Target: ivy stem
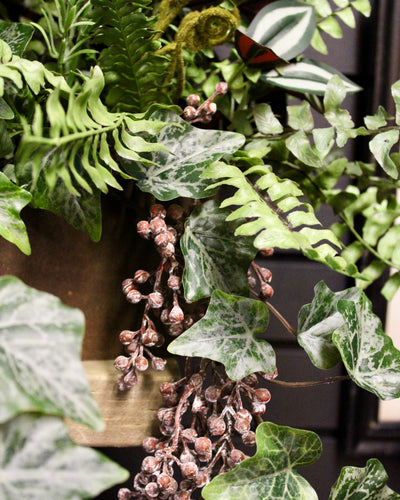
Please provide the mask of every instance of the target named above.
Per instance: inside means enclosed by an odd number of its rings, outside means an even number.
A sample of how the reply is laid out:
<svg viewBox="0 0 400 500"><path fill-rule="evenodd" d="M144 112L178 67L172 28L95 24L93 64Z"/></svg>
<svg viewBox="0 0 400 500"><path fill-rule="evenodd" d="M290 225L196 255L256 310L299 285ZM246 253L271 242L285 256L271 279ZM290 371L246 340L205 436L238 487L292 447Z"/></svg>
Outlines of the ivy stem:
<svg viewBox="0 0 400 500"><path fill-rule="evenodd" d="M275 307L270 303L264 300L261 301L264 302L268 308L274 315L293 336L297 337L297 332ZM261 300L259 296L251 290L251 294L255 297Z"/></svg>
<svg viewBox="0 0 400 500"><path fill-rule="evenodd" d="M291 388L306 387L310 387L314 386L331 384L337 382L348 380L351 378L347 375L338 376L330 377L320 380L309 381L295 382L290 382L281 380L273 379L268 380L268 382L273 384Z"/></svg>

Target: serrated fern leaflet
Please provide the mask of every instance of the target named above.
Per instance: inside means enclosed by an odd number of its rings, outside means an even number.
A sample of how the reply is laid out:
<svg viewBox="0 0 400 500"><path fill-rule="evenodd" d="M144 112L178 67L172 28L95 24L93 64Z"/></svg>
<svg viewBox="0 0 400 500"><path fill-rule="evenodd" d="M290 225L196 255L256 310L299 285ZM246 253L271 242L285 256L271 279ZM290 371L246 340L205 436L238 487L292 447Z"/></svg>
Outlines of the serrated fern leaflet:
<svg viewBox="0 0 400 500"><path fill-rule="evenodd" d="M153 20L145 15L144 11L151 4L151 0L139 0L135 2L127 2L123 0L96 0L92 2L95 8L93 18L100 29L96 37L96 42L101 43L105 47L100 54L99 63L105 74L106 81L111 84L107 87L106 103L112 107L122 110L137 112L145 109L151 102L170 102L167 96L162 90L168 60L161 56L155 55L155 51L161 46L160 42L154 39Z"/></svg>
<svg viewBox="0 0 400 500"><path fill-rule="evenodd" d="M237 235L255 236L254 244L256 248L276 247L283 249L299 249L307 257L324 263L336 271L350 275L354 275L357 271L355 265L348 265L344 259L338 255L341 244L332 231L324 229L316 217L312 205L302 202L299 198L304 194L292 180L278 178L267 165L256 165L243 172L235 166L220 162L214 162L204 173L204 177L212 179L222 179L211 187L226 185L237 188L235 194L222 202L221 207L235 207L232 213L228 216L227 220L247 219L236 230ZM249 180L257 177L253 183Z"/></svg>

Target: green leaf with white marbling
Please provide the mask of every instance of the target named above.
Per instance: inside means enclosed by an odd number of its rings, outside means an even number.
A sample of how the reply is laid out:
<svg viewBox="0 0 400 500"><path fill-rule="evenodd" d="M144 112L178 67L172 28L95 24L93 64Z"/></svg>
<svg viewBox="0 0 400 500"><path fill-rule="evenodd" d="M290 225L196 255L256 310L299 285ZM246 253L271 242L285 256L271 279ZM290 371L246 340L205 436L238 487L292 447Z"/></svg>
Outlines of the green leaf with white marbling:
<svg viewBox="0 0 400 500"><path fill-rule="evenodd" d="M383 466L379 460L375 459L368 460L365 468L350 466L343 467L338 479L331 489L329 500L400 500L400 495L396 493L387 486L388 476Z"/></svg>
<svg viewBox="0 0 400 500"><path fill-rule="evenodd" d="M66 427L62 420L56 417L38 416L26 414L0 425L0 496L2 500L77 500L95 497L104 490L127 479L130 475L127 471L100 453L90 448L75 445L70 438Z"/></svg>
<svg viewBox="0 0 400 500"><path fill-rule="evenodd" d="M31 194L24 189L16 185L7 178L7 176L0 172L0 235L17 246L22 252L29 255L31 251L28 237L25 225L20 216L20 212L31 200Z"/></svg>
<svg viewBox="0 0 400 500"><path fill-rule="evenodd" d="M375 394L383 400L394 399L400 397L400 351L395 348L391 338L384 333L379 319L372 311L372 304L363 293L358 302L346 300L339 300L337 306L338 312L343 316L344 324L332 334L332 338L341 355L345 367L353 381L361 387Z"/></svg>
<svg viewBox="0 0 400 500"><path fill-rule="evenodd" d="M205 316L182 334L169 345L168 351L182 356L203 357L223 363L229 377L234 380L239 380L251 373L259 371L270 373L275 371L275 353L268 341L255 339L255 335L262 332L267 328L269 320L268 308L262 301L227 294L219 290L215 290L212 294L210 303Z"/></svg>
<svg viewBox="0 0 400 500"><path fill-rule="evenodd" d="M22 412L33 411L69 417L96 430L101 430L104 426L97 406L91 395L81 361L81 346L84 330L84 319L81 311L66 306L57 298L47 293L41 292L29 287L15 277L5 276L0 278L0 422L3 422Z"/></svg>
<svg viewBox="0 0 400 500"><path fill-rule="evenodd" d="M216 201L210 200L195 210L187 220L185 224L185 230L180 242L185 261L183 277L183 284L185 292L185 298L190 301L195 301L208 296L216 289L229 293L241 295L249 295L249 290L247 275L247 271L251 262L255 258L256 250L249 237L235 237L234 232L241 223L235 222L226 222L229 211L220 209Z"/></svg>
<svg viewBox="0 0 400 500"><path fill-rule="evenodd" d="M266 422L259 425L256 431L257 451L254 456L243 461L232 470L217 476L202 490L202 496L207 500L317 500L317 494L308 482L297 472L297 468L314 463L319 457L322 450L322 445L318 436L312 432L274 424Z"/></svg>
<svg viewBox="0 0 400 500"><path fill-rule="evenodd" d="M245 138L241 134L225 131L200 129L192 126L173 113L164 111L155 113L151 118L170 123L154 136L147 137L148 141L162 143L169 151L159 151L143 154L152 164L125 161L125 170L131 175L138 180L137 185L142 191L150 193L159 200L165 201L180 197L188 197L199 199L211 196L215 191L207 190L212 181L200 177L206 167L227 154L232 154L244 144Z"/></svg>
<svg viewBox="0 0 400 500"><path fill-rule="evenodd" d="M4 41L9 45L11 49L13 54L22 57L27 45L29 42L34 32L34 28L28 24L11 22L0 20L0 38Z"/></svg>
<svg viewBox="0 0 400 500"><path fill-rule="evenodd" d="M332 333L344 323L343 317L337 309L338 301L342 299L357 301L362 293L358 288L354 287L336 293L331 291L325 283L321 281L314 287L314 297L311 303L303 306L300 310L298 316L298 320L297 339L300 345L304 348L313 364L321 369L329 369L335 366L341 359L340 354L332 340Z"/></svg>

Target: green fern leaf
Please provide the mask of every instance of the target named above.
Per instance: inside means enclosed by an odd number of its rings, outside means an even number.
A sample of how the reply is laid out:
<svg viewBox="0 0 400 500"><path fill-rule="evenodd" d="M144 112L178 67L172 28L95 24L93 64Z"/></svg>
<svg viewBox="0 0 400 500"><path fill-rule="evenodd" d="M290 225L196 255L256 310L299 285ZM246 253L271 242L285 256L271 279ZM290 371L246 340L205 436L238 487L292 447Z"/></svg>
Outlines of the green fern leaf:
<svg viewBox="0 0 400 500"><path fill-rule="evenodd" d="M301 250L307 257L324 263L335 270L350 275L355 275L357 271L355 266L347 262L337 254L342 245L332 231L323 229L315 215L311 205L301 202L299 198L304 194L295 183L288 179L281 179L274 174L269 166L263 165L253 166L243 173L238 167L221 162L215 162L206 169L203 176L210 179L224 179L212 185L210 189L223 185L234 186L237 190L233 195L222 202L221 207L235 206L233 212L228 216L227 220L247 219L236 230L237 235L255 236L254 244L256 248L275 247L283 249L294 249ZM248 176L258 176L254 184L249 181Z"/></svg>
<svg viewBox="0 0 400 500"><path fill-rule="evenodd" d="M135 112L144 110L153 102L159 102L170 103L169 97L163 91L162 86L165 79L168 62L167 58L155 55L155 51L162 45L154 39L153 20L144 13L145 9L151 4L151 0L138 0L134 2L126 2L126 0L93 0L93 4L95 8L93 18L96 22L98 29L95 41L104 46L99 59L99 64L104 71L107 84L107 93L106 102L110 107L120 110Z"/></svg>
<svg viewBox="0 0 400 500"><path fill-rule="evenodd" d="M67 93L68 103L58 87L51 92L46 102L46 114L37 103L32 124L22 121L24 132L16 156L16 176L21 178L28 167L32 172L32 189L43 172L51 193L60 178L72 195L79 196L78 186L91 194L94 188L106 193L109 185L120 190L122 188L116 179L116 175L127 178L131 177L120 169L117 160L117 156L147 163L140 153L153 151L166 150L162 144L150 143L135 134L144 130L151 132L159 130L163 123L138 119L134 115L123 113L110 113L101 101L100 95L104 87L104 77L99 67L94 67L90 78L85 79L80 89L72 89ZM77 161L83 168L84 176L75 165Z"/></svg>

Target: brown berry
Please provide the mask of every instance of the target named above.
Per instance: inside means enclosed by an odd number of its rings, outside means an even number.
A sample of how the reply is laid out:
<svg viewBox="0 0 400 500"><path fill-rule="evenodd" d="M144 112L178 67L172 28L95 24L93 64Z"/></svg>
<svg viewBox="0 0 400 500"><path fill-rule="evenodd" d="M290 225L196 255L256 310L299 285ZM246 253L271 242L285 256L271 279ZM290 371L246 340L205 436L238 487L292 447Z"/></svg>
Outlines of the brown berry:
<svg viewBox="0 0 400 500"><path fill-rule="evenodd" d="M213 102L208 102L204 107L205 114L206 113L210 115L215 114L215 113L217 110L217 105Z"/></svg>
<svg viewBox="0 0 400 500"><path fill-rule="evenodd" d="M218 82L215 87L215 92L221 95L227 93L228 89L228 83L223 81L219 82Z"/></svg>
<svg viewBox="0 0 400 500"><path fill-rule="evenodd" d="M180 287L181 281L179 276L174 275L170 275L168 279L167 284L169 288L175 291L178 291Z"/></svg>
<svg viewBox="0 0 400 500"><path fill-rule="evenodd" d="M183 217L184 213L184 208L179 205L176 204L172 204L168 207L167 212L167 216L173 220L179 220Z"/></svg>
<svg viewBox="0 0 400 500"><path fill-rule="evenodd" d="M181 323L178 323L170 325L168 331L171 336L175 337L180 335L183 331L183 326Z"/></svg>
<svg viewBox="0 0 400 500"><path fill-rule="evenodd" d="M141 355L140 355L136 357L135 361L135 365L136 369L140 371L144 371L147 370L148 366L148 360L145 356Z"/></svg>
<svg viewBox="0 0 400 500"><path fill-rule="evenodd" d="M160 204L155 204L151 206L150 210L150 214L151 218L153 218L160 217L164 219L166 216L166 210L164 206Z"/></svg>
<svg viewBox="0 0 400 500"><path fill-rule="evenodd" d="M174 244L170 242L164 247L160 247L160 254L164 257L168 258L173 256L175 253L175 248Z"/></svg>
<svg viewBox="0 0 400 500"><path fill-rule="evenodd" d="M138 290L132 289L126 294L126 298L130 303L135 304L136 304L140 302L142 298L142 294Z"/></svg>
<svg viewBox="0 0 400 500"><path fill-rule="evenodd" d="M149 328L144 331L141 336L143 344L148 347L151 347L157 344L159 337L158 333L153 329L149 327Z"/></svg>
<svg viewBox="0 0 400 500"><path fill-rule="evenodd" d="M190 500L191 498L191 493L188 491L180 491L174 494L173 500Z"/></svg>
<svg viewBox="0 0 400 500"><path fill-rule="evenodd" d="M155 451L156 447L156 446L159 441L157 438L153 437L147 437L143 440L142 445L144 449L147 453L151 453Z"/></svg>
<svg viewBox="0 0 400 500"><path fill-rule="evenodd" d="M194 443L194 448L198 455L205 455L211 452L212 448L212 443L210 439L206 437L202 436L197 438L196 439Z"/></svg>
<svg viewBox="0 0 400 500"><path fill-rule="evenodd" d="M160 461L156 458L152 456L146 456L142 462L141 468L145 473L152 474L158 470L159 470L160 466Z"/></svg>
<svg viewBox="0 0 400 500"><path fill-rule="evenodd" d="M198 112L196 108L193 106L189 105L185 107L183 111L183 118L186 120L191 120L197 117Z"/></svg>
<svg viewBox="0 0 400 500"><path fill-rule="evenodd" d="M181 431L181 437L187 441L191 443L197 438L197 433L195 429L191 428L186 428ZM181 460L182 462L182 457Z"/></svg>
<svg viewBox="0 0 400 500"><path fill-rule="evenodd" d="M156 291L157 292L153 292L148 295L148 303L149 307L153 309L157 309L162 307L164 301L163 296L161 293Z"/></svg>
<svg viewBox="0 0 400 500"><path fill-rule="evenodd" d="M127 488L121 488L118 492L118 500L130 500L132 497L132 492Z"/></svg>
<svg viewBox="0 0 400 500"><path fill-rule="evenodd" d="M271 395L268 389L264 388L260 388L255 390L254 395L257 402L263 403L267 403L270 401L271 397Z"/></svg>
<svg viewBox="0 0 400 500"><path fill-rule="evenodd" d="M196 463L189 461L191 462L182 463L180 466L182 474L185 478L191 479L195 478L198 472L198 467Z"/></svg>
<svg viewBox="0 0 400 500"><path fill-rule="evenodd" d="M142 284L146 282L150 276L150 275L147 271L143 270L137 270L135 273L133 280L136 284Z"/></svg>
<svg viewBox="0 0 400 500"><path fill-rule="evenodd" d="M250 423L247 419L241 418L236 418L234 425L234 429L241 435L247 433L250 429Z"/></svg>
<svg viewBox="0 0 400 500"><path fill-rule="evenodd" d="M264 249L259 249L259 252L262 256L267 257L272 256L274 252L274 249L272 248L262 248Z"/></svg>
<svg viewBox="0 0 400 500"><path fill-rule="evenodd" d="M241 408L236 414L236 418L241 418L246 420L249 422L251 422L252 418L252 416L250 412L246 409L245 408Z"/></svg>
<svg viewBox="0 0 400 500"><path fill-rule="evenodd" d="M176 323L180 323L182 322L184 318L184 314L183 311L179 305L174 305L169 314L169 318L170 322L174 324Z"/></svg>
<svg viewBox="0 0 400 500"><path fill-rule="evenodd" d="M221 390L217 386L211 385L205 390L205 399L209 402L213 403L217 401L219 398L221 394Z"/></svg>
<svg viewBox="0 0 400 500"><path fill-rule="evenodd" d="M122 356L118 356L114 361L114 366L117 370L122 371L123 371L127 368L129 361L130 358L126 357L121 355Z"/></svg>
<svg viewBox="0 0 400 500"><path fill-rule="evenodd" d="M197 107L200 103L201 98L200 97L198 94L190 94L186 99L186 103L190 106Z"/></svg>
<svg viewBox="0 0 400 500"><path fill-rule="evenodd" d="M246 457L246 456L241 450L237 449L233 449L230 453L230 458L235 465L243 461Z"/></svg>
<svg viewBox="0 0 400 500"><path fill-rule="evenodd" d="M206 470L200 470L197 475L195 479L195 483L197 487L202 487L206 485L208 483L209 479L209 475Z"/></svg>
<svg viewBox="0 0 400 500"><path fill-rule="evenodd" d="M224 433L226 429L226 425L224 419L215 415L213 415L208 418L207 423L208 428L211 435L214 436L220 436Z"/></svg>
<svg viewBox="0 0 400 500"><path fill-rule="evenodd" d="M137 231L140 236L147 239L150 237L151 231L149 222L145 220L144 220L137 222Z"/></svg>
<svg viewBox="0 0 400 500"><path fill-rule="evenodd" d="M249 375L242 379L243 383L251 387L255 387L258 383L258 379L256 374L254 372L253 374L249 374Z"/></svg>
<svg viewBox="0 0 400 500"><path fill-rule="evenodd" d="M157 483L160 489L170 494L174 494L176 492L178 485L175 479L167 474L165 473L161 473L157 478Z"/></svg>
<svg viewBox="0 0 400 500"><path fill-rule="evenodd" d="M254 401L251 405L251 410L254 415L260 415L264 414L266 410L266 405L263 403L259 403L261 402Z"/></svg>
<svg viewBox="0 0 400 500"><path fill-rule="evenodd" d="M165 368L167 361L162 358L154 356L151 361L152 368L157 371L161 371Z"/></svg>
<svg viewBox="0 0 400 500"><path fill-rule="evenodd" d="M272 273L269 269L265 268L259 268L261 274L263 278L266 282L270 282L272 278Z"/></svg>
<svg viewBox="0 0 400 500"><path fill-rule="evenodd" d="M251 270L249 270L247 274L247 278L248 282L250 288L255 288L257 284L257 281Z"/></svg>
<svg viewBox="0 0 400 500"><path fill-rule="evenodd" d="M149 482L145 487L144 491L147 498L151 499L154 498L158 498L159 494L159 488L156 482Z"/></svg>
<svg viewBox="0 0 400 500"><path fill-rule="evenodd" d="M156 217L150 221L150 229L152 233L154 236L162 232L166 231L166 225L164 220L160 217Z"/></svg>
<svg viewBox="0 0 400 500"><path fill-rule="evenodd" d="M244 444L248 446L252 446L256 444L256 437L254 432L252 431L250 431L242 435L242 440Z"/></svg>
<svg viewBox="0 0 400 500"><path fill-rule="evenodd" d="M164 231L166 232L162 232L156 235L154 239L154 243L158 246L162 248L166 247L170 241L170 237L167 235L169 234L168 231Z"/></svg>
<svg viewBox="0 0 400 500"><path fill-rule="evenodd" d="M130 370L123 378L123 381L128 389L135 386L137 382L138 379L135 371L134 370Z"/></svg>
<svg viewBox="0 0 400 500"><path fill-rule="evenodd" d="M267 299L272 297L274 293L274 291L272 287L267 283L263 282L262 284L261 282L261 293L263 297Z"/></svg>
<svg viewBox="0 0 400 500"><path fill-rule="evenodd" d="M136 290L136 287L133 279L129 278L127 279L125 279L122 283L122 290L125 295L129 293L132 290Z"/></svg>
<svg viewBox="0 0 400 500"><path fill-rule="evenodd" d="M130 344L137 333L137 332L132 331L128 330L124 330L120 332L119 337L120 340L123 345L127 345Z"/></svg>

